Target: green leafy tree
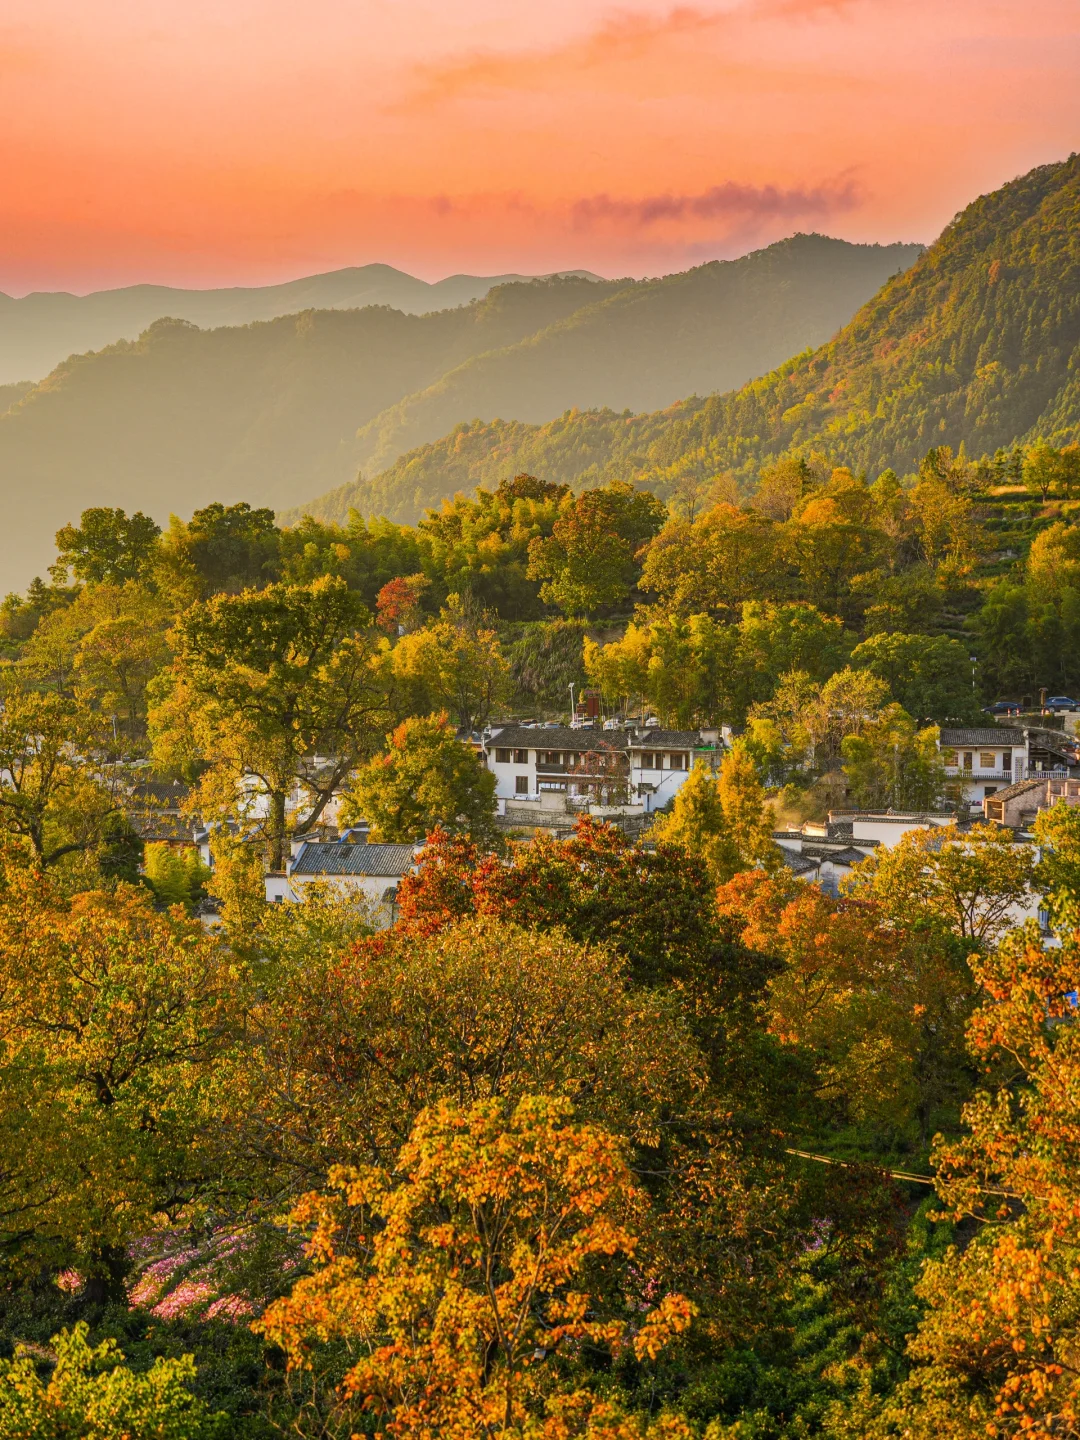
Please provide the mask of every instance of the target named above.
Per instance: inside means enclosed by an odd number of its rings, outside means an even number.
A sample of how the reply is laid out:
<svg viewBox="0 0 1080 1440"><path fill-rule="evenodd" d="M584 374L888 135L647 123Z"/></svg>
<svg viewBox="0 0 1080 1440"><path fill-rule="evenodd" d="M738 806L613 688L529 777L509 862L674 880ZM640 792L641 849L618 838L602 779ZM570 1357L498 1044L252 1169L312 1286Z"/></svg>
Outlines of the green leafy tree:
<svg viewBox="0 0 1080 1440"><path fill-rule="evenodd" d="M703 859L716 883L724 883L740 871L759 865L771 870L781 859L772 838L774 821L771 809L766 804L756 767L745 745L737 744L724 758L717 774L699 761L677 793L670 814L662 818L650 831L652 838L679 845Z"/></svg>
<svg viewBox="0 0 1080 1440"><path fill-rule="evenodd" d="M372 752L388 718L388 685L382 641L362 600L337 577L324 577L308 586L271 585L259 592L219 596L189 608L171 633L177 656L161 677L150 721L155 752L164 769L192 765L203 770L195 801L203 818L237 823L245 833L264 839L269 867L282 870L289 831L307 832L316 823L349 774ZM298 790L302 800L290 814L289 805Z"/></svg>
<svg viewBox="0 0 1080 1440"><path fill-rule="evenodd" d="M530 541L528 576L545 581L539 593L545 601L556 605L569 615L591 614L626 599L637 577L635 557L641 546L657 532L664 520L664 507L657 498L620 481L606 487L587 491L577 497L564 499L550 537Z"/></svg>
<svg viewBox="0 0 1080 1440"><path fill-rule="evenodd" d="M378 841L413 841L439 826L450 834L462 831L484 840L494 837L495 779L473 747L459 740L444 714L407 719L387 737L387 751L361 767L351 782L341 809L341 823L348 825L363 817L372 825L372 838Z"/></svg>
<svg viewBox="0 0 1080 1440"><path fill-rule="evenodd" d="M155 560L161 529L152 519L138 511L129 516L120 508L97 507L84 510L78 526L68 524L55 533L58 558L53 570L57 583L65 583L70 571L80 581L118 585L142 581L150 574Z"/></svg>
<svg viewBox="0 0 1080 1440"><path fill-rule="evenodd" d="M277 579L280 569L280 537L273 511L267 508L253 509L246 501L229 506L215 502L194 512L190 521L184 523L173 517L172 525L163 542L163 563L167 574L171 572L175 583L190 578L200 599L222 593L235 594L249 588L260 588Z"/></svg>
<svg viewBox="0 0 1080 1440"><path fill-rule="evenodd" d="M190 1390L197 1371L191 1354L176 1358L157 1357L148 1371L138 1372L129 1367L115 1340L107 1339L94 1349L88 1344L88 1326L84 1322L51 1338L56 1360L47 1382L40 1377L37 1360L24 1351L10 1360L0 1360L0 1440L216 1440L224 1435L225 1414L214 1415Z"/></svg>
<svg viewBox="0 0 1080 1440"><path fill-rule="evenodd" d="M864 668L887 684L893 697L910 716L939 723L973 721L978 720L979 708L972 684L972 669L967 649L957 641L945 636L893 633L881 633L864 640L851 653L851 665L856 668Z"/></svg>
<svg viewBox="0 0 1080 1440"><path fill-rule="evenodd" d="M181 904L190 914L203 896L212 872L202 862L198 850L191 846L177 852L166 843L160 842L145 846L144 871L158 901L167 906Z"/></svg>
<svg viewBox="0 0 1080 1440"><path fill-rule="evenodd" d="M930 811L940 808L948 792L948 781L938 745L939 732L936 726L918 730L914 721L898 703L891 704L859 734L846 736L841 743L844 773L847 777L855 803L860 808Z"/></svg>
<svg viewBox="0 0 1080 1440"><path fill-rule="evenodd" d="M1070 906L1080 905L1080 808L1068 805L1064 800L1058 800L1054 805L1039 812L1034 825L1034 835L1040 850L1040 860L1034 879L1043 890L1052 909L1064 916Z"/></svg>
<svg viewBox="0 0 1080 1440"><path fill-rule="evenodd" d="M891 920L909 925L921 920L951 932L967 943L989 947L1014 923L1016 907L1029 903L1036 859L1028 846L1016 842L1008 828L976 823L969 831L960 831L955 825L935 826L908 831L894 848L883 847L855 868L847 883L853 895L874 900Z"/></svg>
<svg viewBox="0 0 1080 1440"><path fill-rule="evenodd" d="M589 680L609 699L620 700L626 708L639 701L646 701L665 723L682 728L738 718L745 709L748 684L747 669L739 652L739 632L733 627L724 627L707 614L673 616L642 624L631 622L622 638L603 646L586 636L584 644L584 667Z"/></svg>
<svg viewBox="0 0 1080 1440"><path fill-rule="evenodd" d="M78 700L55 692L29 688L20 676L3 676L0 730L0 827L27 843L38 865L51 866L70 855L94 849L102 839L107 821L121 809L122 777L103 764L106 735L99 717Z"/></svg>

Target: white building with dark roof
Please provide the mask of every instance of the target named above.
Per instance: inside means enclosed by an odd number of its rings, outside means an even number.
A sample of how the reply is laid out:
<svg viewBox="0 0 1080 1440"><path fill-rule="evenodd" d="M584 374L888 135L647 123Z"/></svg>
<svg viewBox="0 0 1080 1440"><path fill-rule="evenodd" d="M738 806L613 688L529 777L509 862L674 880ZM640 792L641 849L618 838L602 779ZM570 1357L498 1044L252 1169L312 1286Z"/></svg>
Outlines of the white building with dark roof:
<svg viewBox="0 0 1080 1440"><path fill-rule="evenodd" d="M998 791L1027 778L1028 760L1028 744L1025 732L1005 727L962 728L944 727L940 730L939 745L948 778L962 783L962 803L972 812L982 812L984 800Z"/></svg>
<svg viewBox="0 0 1080 1440"><path fill-rule="evenodd" d="M486 764L496 777L496 796L502 811L507 801L518 804L557 795L609 806L622 801L640 805L646 813L663 807L678 791L698 759L717 766L724 749L718 731L673 731L654 727L610 729L540 725L534 726L510 724L492 727L483 737L482 748Z"/></svg>
<svg viewBox="0 0 1080 1440"><path fill-rule="evenodd" d="M1016 830L1026 830L1031 826L1041 810L1051 808L1059 802L1071 807L1080 806L1080 779L1042 774L1037 774L997 792L983 800L983 811L985 819Z"/></svg>
<svg viewBox="0 0 1080 1440"><path fill-rule="evenodd" d="M384 928L392 923L395 916L397 888L402 878L414 870L421 846L409 844L378 844L341 840L332 842L299 842L285 872L272 872L266 875L266 897L269 902L302 903L305 888L314 883L324 884L347 898L355 898L365 903L377 928Z"/></svg>

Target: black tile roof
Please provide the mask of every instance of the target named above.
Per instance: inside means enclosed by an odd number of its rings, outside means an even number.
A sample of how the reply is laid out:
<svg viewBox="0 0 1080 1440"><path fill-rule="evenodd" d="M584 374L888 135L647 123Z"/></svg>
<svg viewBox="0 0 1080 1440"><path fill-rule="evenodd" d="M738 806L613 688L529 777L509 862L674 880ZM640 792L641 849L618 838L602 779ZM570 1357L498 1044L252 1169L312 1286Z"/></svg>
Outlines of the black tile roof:
<svg viewBox="0 0 1080 1440"><path fill-rule="evenodd" d="M398 878L409 872L414 864L415 847L408 844L385 844L313 843L308 842L294 860L290 874L302 876L347 875Z"/></svg>
<svg viewBox="0 0 1080 1440"><path fill-rule="evenodd" d="M986 798L993 802L1015 798L1024 793L1038 789L1045 790L1048 777L1032 777L996 791Z"/></svg>
<svg viewBox="0 0 1080 1440"><path fill-rule="evenodd" d="M812 860L804 859L802 855L782 847L778 847L785 865L796 875L804 875L818 870L818 865Z"/></svg>
<svg viewBox="0 0 1080 1440"><path fill-rule="evenodd" d="M543 750L564 750L587 752L591 749L613 749L660 750L704 748L699 732L683 732L658 729L637 730L632 734L625 730L606 731L598 728L571 728L566 726L536 727L510 725L494 730L487 742L487 748L529 748Z"/></svg>
<svg viewBox="0 0 1080 1440"><path fill-rule="evenodd" d="M941 728L940 733L940 744L946 748L989 746L999 748L1004 747L1023 747L1025 743L1023 733L1005 726L995 728Z"/></svg>

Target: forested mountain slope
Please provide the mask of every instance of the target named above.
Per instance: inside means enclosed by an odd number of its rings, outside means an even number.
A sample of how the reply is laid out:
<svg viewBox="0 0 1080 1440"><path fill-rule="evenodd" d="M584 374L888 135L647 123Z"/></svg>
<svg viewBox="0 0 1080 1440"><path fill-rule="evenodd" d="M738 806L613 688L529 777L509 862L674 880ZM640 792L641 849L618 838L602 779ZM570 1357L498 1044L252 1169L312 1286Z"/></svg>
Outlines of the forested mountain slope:
<svg viewBox="0 0 1080 1440"><path fill-rule="evenodd" d="M591 304L515 346L475 356L425 390L407 398L361 430L358 460L366 471L379 469L417 445L436 438L462 420L500 416L543 423L569 407L650 410L696 394L732 388L763 373L780 360L836 332L869 291L888 275L906 269L921 252L917 245L855 246L820 235L798 235L732 262L717 262L597 297Z"/></svg>
<svg viewBox="0 0 1080 1440"><path fill-rule="evenodd" d="M8 522L0 539L0 584L19 588L50 561L56 527L92 504L141 509L163 522L219 498L287 508L354 477L363 458L377 449L389 463L420 434L429 437L472 415L518 414L543 419L581 403L648 404L713 387L719 374L738 381L777 362L810 339L825 339L887 275L914 257L918 247L859 246L803 236L735 262L709 265L659 282L599 281L577 276L499 286L470 306L418 316L391 309L319 310L242 327L201 330L179 320L159 321L138 339L69 359L0 416L0 473ZM627 303L608 310L602 302L619 297Z"/></svg>
<svg viewBox="0 0 1080 1440"><path fill-rule="evenodd" d="M407 313L420 314L467 304L482 297L497 285L536 278L517 275L488 276L455 275L432 284L383 264L369 264L306 277L278 285L197 290L145 284L81 295L58 292L36 292L17 298L0 294L0 385L47 374L66 357L136 337L156 320L168 317L182 319L206 328L249 324L311 309L352 309L384 304ZM588 272L572 272L590 279Z"/></svg>
<svg viewBox="0 0 1080 1440"><path fill-rule="evenodd" d="M889 280L834 339L734 392L682 402L663 412L627 417L608 411L568 415L541 427L502 423L457 428L442 440L404 456L371 483L325 497L307 508L328 516L352 505L362 511L407 519L445 495L524 470L581 486L619 475L663 492L680 466L753 475L761 463L786 452L826 451L836 461L875 473L888 466L908 470L931 445L946 443L977 455L1025 438L1045 437L1059 444L1080 437L1080 156L1063 162L1038 169L969 205L910 270Z"/></svg>

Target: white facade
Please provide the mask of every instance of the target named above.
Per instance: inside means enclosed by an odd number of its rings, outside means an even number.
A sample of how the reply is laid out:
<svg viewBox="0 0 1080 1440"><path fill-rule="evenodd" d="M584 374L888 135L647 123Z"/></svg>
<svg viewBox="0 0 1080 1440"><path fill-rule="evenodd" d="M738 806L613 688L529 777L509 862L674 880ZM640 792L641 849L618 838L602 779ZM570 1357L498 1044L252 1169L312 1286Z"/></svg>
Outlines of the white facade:
<svg viewBox="0 0 1080 1440"><path fill-rule="evenodd" d="M284 872L272 872L265 876L266 898L270 903L303 903L305 889L315 884L342 898L362 904L376 928L387 928L395 919L397 886L402 878L413 870L420 847L400 844L372 844L338 841L329 843L301 842Z"/></svg>
<svg viewBox="0 0 1080 1440"><path fill-rule="evenodd" d="M939 743L948 778L961 781L963 798L970 811L981 813L985 797L1027 778L1028 744L1023 731L989 727L976 729L942 728Z"/></svg>
<svg viewBox="0 0 1080 1440"><path fill-rule="evenodd" d="M506 803L542 800L544 796L564 796L608 804L624 799L641 804L647 812L662 807L677 793L698 758L718 763L722 745L716 732L678 732L655 728L612 730L584 727L506 725L493 727L482 739L482 755L496 779L496 796L501 813Z"/></svg>

